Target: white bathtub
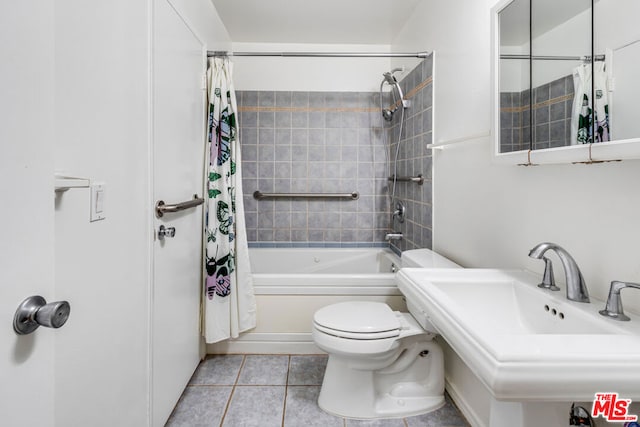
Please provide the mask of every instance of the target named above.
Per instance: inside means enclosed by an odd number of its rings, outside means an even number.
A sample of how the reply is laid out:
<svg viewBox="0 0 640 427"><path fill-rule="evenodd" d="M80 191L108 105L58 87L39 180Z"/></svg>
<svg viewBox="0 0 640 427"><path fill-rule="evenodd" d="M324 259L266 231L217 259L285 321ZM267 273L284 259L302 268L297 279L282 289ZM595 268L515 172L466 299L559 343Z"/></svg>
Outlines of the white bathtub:
<svg viewBox="0 0 640 427"><path fill-rule="evenodd" d="M207 346L207 354L242 353L284 354L289 353L322 353L313 343L311 336L312 317L316 310L330 304L349 300L377 301L386 303L396 310L406 311L406 306L394 280L394 271L400 264L400 258L389 250L381 248L359 248L355 249L331 248L249 248L257 306L257 327L235 340Z"/></svg>
<svg viewBox="0 0 640 427"><path fill-rule="evenodd" d="M375 248L353 249L314 248L280 249L250 248L250 257L256 295L288 294L297 295L400 295L394 280L394 273L400 265L400 258L388 249Z"/></svg>

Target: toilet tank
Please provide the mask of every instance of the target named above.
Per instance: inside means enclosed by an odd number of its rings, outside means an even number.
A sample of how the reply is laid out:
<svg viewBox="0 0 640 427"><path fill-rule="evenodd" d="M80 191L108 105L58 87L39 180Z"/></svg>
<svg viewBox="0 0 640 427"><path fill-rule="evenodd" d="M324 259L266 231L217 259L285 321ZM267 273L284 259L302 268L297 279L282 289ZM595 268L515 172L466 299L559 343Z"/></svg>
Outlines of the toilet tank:
<svg viewBox="0 0 640 427"><path fill-rule="evenodd" d="M401 266L404 268L463 268L450 260L428 249L415 249L402 252L401 257ZM429 320L429 315L417 304L409 298L405 296L405 300L408 310L414 318L422 327L426 331L434 334L438 334L436 329Z"/></svg>
<svg viewBox="0 0 640 427"><path fill-rule="evenodd" d="M448 259L428 249L415 249L413 250L407 250L401 253L401 268L461 268L459 265Z"/></svg>

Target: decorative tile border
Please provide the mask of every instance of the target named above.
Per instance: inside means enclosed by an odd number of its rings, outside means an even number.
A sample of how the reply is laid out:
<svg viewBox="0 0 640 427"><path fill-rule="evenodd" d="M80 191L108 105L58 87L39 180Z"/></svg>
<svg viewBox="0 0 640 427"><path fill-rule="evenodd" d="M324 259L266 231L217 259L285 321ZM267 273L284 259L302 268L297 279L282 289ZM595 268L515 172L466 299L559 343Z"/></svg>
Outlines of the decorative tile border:
<svg viewBox="0 0 640 427"><path fill-rule="evenodd" d="M248 244L249 248L389 248L389 244L386 242L350 242L346 243L334 242L249 242Z"/></svg>
<svg viewBox="0 0 640 427"><path fill-rule="evenodd" d="M414 97L423 89L433 82L433 78L430 76L420 83L413 88L404 96L405 100L410 100ZM400 107L401 101L399 100L394 104L389 106L388 108L392 109Z"/></svg>
<svg viewBox="0 0 640 427"><path fill-rule="evenodd" d="M552 105L557 104L571 100L575 97L572 93L564 96L557 97L552 99L537 103L532 106L534 110L543 107ZM500 112L511 113L519 113L530 110L529 104L517 107L508 107L500 108Z"/></svg>

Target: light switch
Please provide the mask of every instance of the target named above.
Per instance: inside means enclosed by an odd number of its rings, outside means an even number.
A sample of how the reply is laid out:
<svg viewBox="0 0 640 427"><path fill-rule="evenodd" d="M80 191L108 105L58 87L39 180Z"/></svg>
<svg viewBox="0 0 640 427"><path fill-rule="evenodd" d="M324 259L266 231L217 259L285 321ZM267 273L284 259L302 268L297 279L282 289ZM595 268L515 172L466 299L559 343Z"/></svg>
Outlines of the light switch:
<svg viewBox="0 0 640 427"><path fill-rule="evenodd" d="M106 218L105 213L105 197L106 187L105 183L96 182L90 184L91 192L90 222L98 221Z"/></svg>

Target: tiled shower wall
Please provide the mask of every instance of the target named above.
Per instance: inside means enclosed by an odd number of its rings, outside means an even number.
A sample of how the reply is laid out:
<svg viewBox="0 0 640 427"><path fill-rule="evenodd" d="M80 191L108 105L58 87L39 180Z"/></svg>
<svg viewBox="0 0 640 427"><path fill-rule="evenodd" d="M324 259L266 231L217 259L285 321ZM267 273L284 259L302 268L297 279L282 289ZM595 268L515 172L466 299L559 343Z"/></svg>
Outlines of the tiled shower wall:
<svg viewBox="0 0 640 427"><path fill-rule="evenodd" d="M237 91L240 116L240 137L242 150L243 186L248 240L252 246L301 246L360 247L389 245L384 238L389 229L388 175L392 173L398 134L400 113L396 114L392 123L384 123L385 135L380 110L380 94L376 92L311 92ZM421 174L426 178L423 185L397 182L395 196L407 206L406 223L396 223L394 230L403 232L404 240L391 242L396 251L432 246L431 152L425 147L432 139L432 57L419 63L401 82L405 97L411 101L411 108L406 109L396 173L400 176ZM258 190L264 193L344 193L359 192L359 200L328 200L296 199L254 200L253 193Z"/></svg>
<svg viewBox="0 0 640 427"><path fill-rule="evenodd" d="M404 239L392 241L392 246L399 251L418 248L432 248L432 161L431 150L426 147L432 142L433 57L430 56L413 69L400 83L406 99L410 101L409 108L404 110L404 123L400 137L400 148L398 153L397 176L404 177L422 175L425 179L422 185L411 182L396 182L395 200L400 200L406 208L405 223L394 222L394 230L402 232ZM399 109L394 116L387 134L390 143L391 175L394 171L393 166L400 129L401 113Z"/></svg>
<svg viewBox="0 0 640 427"><path fill-rule="evenodd" d="M501 125L500 138L501 153L529 149L530 142L533 137L532 149L538 149L551 148L570 145L572 108L574 95L573 77L569 75L558 79L544 85L534 88L533 111L533 135L531 133L530 120L530 91L526 90L522 92L502 92L500 102L500 121Z"/></svg>
<svg viewBox="0 0 640 427"><path fill-rule="evenodd" d="M238 91L237 96L240 115L240 137L242 150L243 186L248 240L252 246L383 246L388 224L388 203L386 199L386 158L381 129L382 122L379 106L379 94L372 92L310 92ZM254 200L253 193L257 190L266 193L344 193L359 192L359 200L304 199Z"/></svg>

